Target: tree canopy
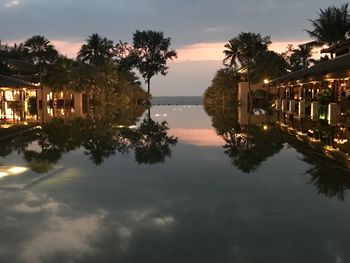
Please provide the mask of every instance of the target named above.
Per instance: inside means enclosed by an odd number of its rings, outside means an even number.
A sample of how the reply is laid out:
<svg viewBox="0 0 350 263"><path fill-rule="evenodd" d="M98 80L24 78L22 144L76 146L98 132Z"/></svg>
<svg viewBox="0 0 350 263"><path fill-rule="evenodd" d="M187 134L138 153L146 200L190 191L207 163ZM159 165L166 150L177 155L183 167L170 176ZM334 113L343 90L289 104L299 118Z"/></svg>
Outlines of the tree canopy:
<svg viewBox="0 0 350 263"><path fill-rule="evenodd" d="M136 67L140 72L142 76L146 82L148 87L148 93L150 93L150 81L153 76L159 74L166 75L168 71L167 62L168 59L173 59L177 57L176 51L170 48L171 42L170 44L171 38L165 38L163 32L159 32L150 30L144 31L137 31L133 35L133 54L136 55L137 60L136 63Z"/></svg>
<svg viewBox="0 0 350 263"><path fill-rule="evenodd" d="M348 8L348 2L340 7L332 6L325 9L320 9L320 13L318 13L318 17L315 19L309 19L313 28L309 30L305 30L311 37L315 39L322 44L326 44L331 45L338 42L346 39L346 33L350 31L350 16Z"/></svg>

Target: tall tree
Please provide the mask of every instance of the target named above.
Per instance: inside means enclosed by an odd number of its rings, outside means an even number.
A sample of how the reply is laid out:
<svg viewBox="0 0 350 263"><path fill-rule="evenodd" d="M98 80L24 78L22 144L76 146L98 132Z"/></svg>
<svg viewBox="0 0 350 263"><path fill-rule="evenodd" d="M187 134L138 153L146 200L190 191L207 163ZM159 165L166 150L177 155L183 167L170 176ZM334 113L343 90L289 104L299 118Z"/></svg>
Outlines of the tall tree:
<svg viewBox="0 0 350 263"><path fill-rule="evenodd" d="M310 19L309 21L311 22L313 28L310 30L306 30L312 38L314 38L322 44L326 44L331 45L338 42L346 39L345 34L350 31L350 15L348 9L348 3L343 5L339 8L334 6L329 7L325 9L320 9L320 13L318 13L318 17L314 20Z"/></svg>
<svg viewBox="0 0 350 263"><path fill-rule="evenodd" d="M137 66L136 66L147 84L148 90L148 94L150 94L150 81L153 76L158 74L165 75L167 74L168 67L166 65L168 59L172 59L177 57L177 54L175 50L170 49L170 38L165 38L163 32L151 31L152 30L142 31L137 31L133 35L133 43L134 51L138 57Z"/></svg>
<svg viewBox="0 0 350 263"><path fill-rule="evenodd" d="M314 42L310 42L310 43L301 44L296 48L293 47L293 45L288 45L287 50L286 52L282 53L283 57L285 58L289 65L288 66L289 68L292 72L308 68L314 61L312 58L312 50L314 46Z"/></svg>
<svg viewBox="0 0 350 263"><path fill-rule="evenodd" d="M50 42L50 41L43 36L37 35L36 35L24 41L24 48L27 53L30 60L33 64L38 65L40 71L43 73L47 66L51 64L58 58L59 54L58 52Z"/></svg>
<svg viewBox="0 0 350 263"><path fill-rule="evenodd" d="M227 45L230 49L230 52L228 52L226 58L224 60L227 58L231 60L230 64L232 65L239 64L241 70L246 72L245 76L246 75L248 83L248 92L250 101L252 104L251 91L251 70L255 64L257 60L261 55L263 53L267 52L269 43L271 45L270 36L262 37L259 33L243 32L236 37L231 39Z"/></svg>
<svg viewBox="0 0 350 263"><path fill-rule="evenodd" d="M281 55L273 51L268 51L264 52L259 56L256 58L256 62L252 67L251 74L251 78L252 82L256 82L260 81L264 79L270 79L270 80L280 76L286 73L288 68L288 63L285 58Z"/></svg>
<svg viewBox="0 0 350 263"><path fill-rule="evenodd" d="M237 56L239 48L239 43L237 38L232 38L234 39L230 39L228 43L226 43L224 47L226 48L223 52L225 56L224 61L223 59L223 64L231 68L233 67L236 71L238 65L237 62Z"/></svg>
<svg viewBox="0 0 350 263"><path fill-rule="evenodd" d="M9 71L8 67L7 66L7 60L9 56L10 52L10 47L6 44L2 44L1 40L0 42L0 70L1 74L8 73Z"/></svg>
<svg viewBox="0 0 350 263"><path fill-rule="evenodd" d="M119 41L115 46L113 50L113 57L115 62L116 62L118 69L118 71L122 71L124 72L129 71L134 67L137 65L138 59L137 55L134 51L133 46L129 44L126 42Z"/></svg>
<svg viewBox="0 0 350 263"><path fill-rule="evenodd" d="M105 64L106 62L107 61L111 59L113 55L113 41L106 38L102 38L102 37L95 33L88 38L86 43L82 45L77 58L83 62L92 66L99 66Z"/></svg>

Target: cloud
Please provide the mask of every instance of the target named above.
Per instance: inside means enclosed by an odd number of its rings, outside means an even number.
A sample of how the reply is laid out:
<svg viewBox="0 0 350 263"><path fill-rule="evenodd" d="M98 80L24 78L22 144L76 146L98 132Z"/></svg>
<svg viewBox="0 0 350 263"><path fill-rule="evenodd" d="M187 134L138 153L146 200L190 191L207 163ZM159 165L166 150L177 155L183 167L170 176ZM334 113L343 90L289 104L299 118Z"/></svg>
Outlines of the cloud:
<svg viewBox="0 0 350 263"><path fill-rule="evenodd" d="M70 58L75 58L81 47L83 43L83 41L75 40L60 40L55 39L51 40L52 43L61 54L65 55Z"/></svg>
<svg viewBox="0 0 350 263"><path fill-rule="evenodd" d="M216 43L198 43L181 47L177 49L178 56L178 60L176 61L199 61L218 60L222 60L223 56L222 51L225 43L223 42L220 42Z"/></svg>
<svg viewBox="0 0 350 263"><path fill-rule="evenodd" d="M223 53L225 42L216 42L212 43L197 43L190 45L184 46L177 49L178 57L178 62L183 61L203 61L218 60L222 61L224 57ZM270 45L269 49L274 51L280 53L285 51L288 44L293 44L291 45L296 46L299 44L309 41L304 39L305 40L297 40L275 41Z"/></svg>
<svg viewBox="0 0 350 263"><path fill-rule="evenodd" d="M56 215L50 216L44 224L49 228L38 233L30 240L24 243L21 255L23 262L30 263L38 263L43 262L43 259L47 259L53 256L57 256L57 253L69 254L70 259L71 257L78 258L85 253L92 252L89 243L96 235L100 227L102 216L98 214L94 214L72 219Z"/></svg>
<svg viewBox="0 0 350 263"><path fill-rule="evenodd" d="M154 224L159 227L173 225L171 224L175 223L175 220L173 216L168 216L164 217L158 217L153 219Z"/></svg>
<svg viewBox="0 0 350 263"><path fill-rule="evenodd" d="M18 5L19 5L20 2L16 0L12 0L7 2L3 5L8 8L14 7Z"/></svg>

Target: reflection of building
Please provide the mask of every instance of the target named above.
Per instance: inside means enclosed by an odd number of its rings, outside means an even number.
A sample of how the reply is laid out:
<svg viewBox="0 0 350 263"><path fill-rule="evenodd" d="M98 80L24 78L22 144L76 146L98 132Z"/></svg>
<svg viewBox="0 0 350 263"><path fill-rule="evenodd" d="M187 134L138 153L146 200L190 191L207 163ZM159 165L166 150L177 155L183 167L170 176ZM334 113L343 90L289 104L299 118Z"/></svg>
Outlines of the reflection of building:
<svg viewBox="0 0 350 263"><path fill-rule="evenodd" d="M238 121L242 129L243 128L251 124L253 125L273 122L277 121L275 117L267 114L263 110L254 112L250 107L249 92L248 82L239 82L238 89L238 99L239 103L238 110ZM266 91L266 87L261 83L251 85L251 92L256 92L254 91L262 90Z"/></svg>

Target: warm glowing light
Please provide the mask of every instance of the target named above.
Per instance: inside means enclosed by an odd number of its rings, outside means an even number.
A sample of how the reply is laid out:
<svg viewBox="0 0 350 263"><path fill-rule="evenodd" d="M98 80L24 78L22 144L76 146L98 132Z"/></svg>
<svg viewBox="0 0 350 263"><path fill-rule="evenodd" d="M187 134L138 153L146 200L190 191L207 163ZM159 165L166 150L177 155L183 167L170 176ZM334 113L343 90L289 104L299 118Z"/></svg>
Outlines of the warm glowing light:
<svg viewBox="0 0 350 263"><path fill-rule="evenodd" d="M269 83L269 80L268 79L264 79L264 83L267 84Z"/></svg>
<svg viewBox="0 0 350 263"><path fill-rule="evenodd" d="M335 143L340 144L344 144L348 142L348 140L346 139L341 139L335 138L334 141Z"/></svg>
<svg viewBox="0 0 350 263"><path fill-rule="evenodd" d="M0 169L0 178L7 177L5 176L17 175L25 172L29 170L30 169L26 167L14 166L1 166Z"/></svg>
<svg viewBox="0 0 350 263"><path fill-rule="evenodd" d="M263 125L263 130L268 130L268 126L267 125Z"/></svg>
<svg viewBox="0 0 350 263"><path fill-rule="evenodd" d="M4 172L0 172L0 178L2 178L9 175L8 173Z"/></svg>
<svg viewBox="0 0 350 263"><path fill-rule="evenodd" d="M15 166L10 168L7 170L10 174L14 174L13 175L22 173L28 170L28 168L24 167L19 167Z"/></svg>

